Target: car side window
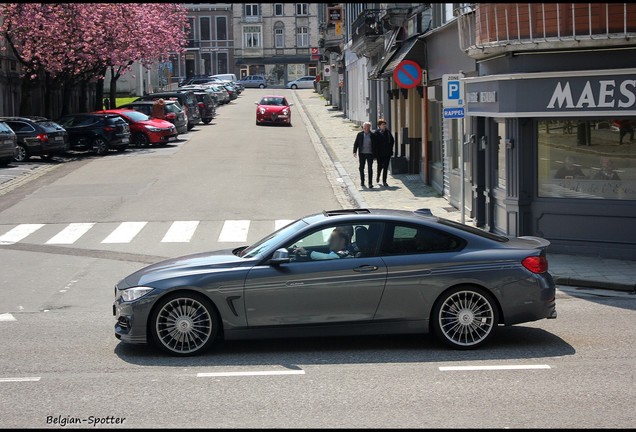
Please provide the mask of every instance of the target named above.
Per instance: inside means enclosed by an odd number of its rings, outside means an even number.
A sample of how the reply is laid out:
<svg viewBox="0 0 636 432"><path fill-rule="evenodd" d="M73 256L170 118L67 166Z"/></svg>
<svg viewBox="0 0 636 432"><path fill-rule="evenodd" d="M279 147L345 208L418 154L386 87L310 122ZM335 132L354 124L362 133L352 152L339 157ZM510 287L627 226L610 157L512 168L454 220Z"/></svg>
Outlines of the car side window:
<svg viewBox="0 0 636 432"><path fill-rule="evenodd" d="M332 225L312 232L292 242L287 247L292 261L314 261L343 258L357 258L377 256L377 246L382 234L383 223L359 224L348 224Z"/></svg>
<svg viewBox="0 0 636 432"><path fill-rule="evenodd" d="M419 254L435 252L447 252L454 251L462 247L464 241L451 235L435 229L423 226L394 224L392 225L383 242L381 250L381 255L392 255Z"/></svg>
<svg viewBox="0 0 636 432"><path fill-rule="evenodd" d="M36 130L33 127L28 124L24 122L15 121L13 122L7 122L12 129L17 133L22 132L32 132Z"/></svg>
<svg viewBox="0 0 636 432"><path fill-rule="evenodd" d="M7 127L7 124L3 122L0 122L0 132L5 133L12 133L12 131L8 125Z"/></svg>

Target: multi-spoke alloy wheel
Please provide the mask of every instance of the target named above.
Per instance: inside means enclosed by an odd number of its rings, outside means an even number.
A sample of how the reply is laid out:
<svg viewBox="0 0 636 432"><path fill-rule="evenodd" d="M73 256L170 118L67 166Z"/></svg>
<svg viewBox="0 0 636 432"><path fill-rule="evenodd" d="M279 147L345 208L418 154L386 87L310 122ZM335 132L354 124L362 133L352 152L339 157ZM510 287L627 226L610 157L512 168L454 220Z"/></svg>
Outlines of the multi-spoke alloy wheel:
<svg viewBox="0 0 636 432"><path fill-rule="evenodd" d="M447 293L436 305L433 312L432 322L436 335L445 343L455 348L464 349L474 348L484 343L492 333L498 321L497 308L488 295L472 288L458 288Z"/></svg>
<svg viewBox="0 0 636 432"><path fill-rule="evenodd" d="M152 321L154 338L161 348L175 355L192 355L200 353L213 343L217 332L217 316L213 308L204 300L195 295L184 294L167 298L156 308Z"/></svg>

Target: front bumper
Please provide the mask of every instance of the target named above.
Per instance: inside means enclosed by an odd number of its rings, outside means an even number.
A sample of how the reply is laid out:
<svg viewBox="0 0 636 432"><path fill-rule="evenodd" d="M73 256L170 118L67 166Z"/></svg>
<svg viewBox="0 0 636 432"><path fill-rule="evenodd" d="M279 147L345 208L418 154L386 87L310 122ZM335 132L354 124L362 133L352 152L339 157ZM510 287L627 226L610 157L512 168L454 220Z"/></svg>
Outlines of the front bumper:
<svg viewBox="0 0 636 432"><path fill-rule="evenodd" d="M146 325L155 296L151 296L148 298L145 296L133 302L123 302L121 298L117 298L113 304L113 315L116 321L114 328L116 338L127 343L142 344L148 342Z"/></svg>

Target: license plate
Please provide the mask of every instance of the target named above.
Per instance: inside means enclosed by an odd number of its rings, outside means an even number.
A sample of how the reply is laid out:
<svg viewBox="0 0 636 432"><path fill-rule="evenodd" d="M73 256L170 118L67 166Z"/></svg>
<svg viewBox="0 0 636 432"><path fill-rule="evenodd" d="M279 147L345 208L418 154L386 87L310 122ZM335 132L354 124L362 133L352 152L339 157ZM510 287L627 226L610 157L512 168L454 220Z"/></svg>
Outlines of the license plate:
<svg viewBox="0 0 636 432"><path fill-rule="evenodd" d="M172 136L168 138L168 141L176 141L177 137L176 136Z"/></svg>
<svg viewBox="0 0 636 432"><path fill-rule="evenodd" d="M63 141L63 137L61 136L57 136L53 139L56 141Z"/></svg>
<svg viewBox="0 0 636 432"><path fill-rule="evenodd" d="M129 143L129 138L123 138L122 141L122 143L127 144L125 143Z"/></svg>
<svg viewBox="0 0 636 432"><path fill-rule="evenodd" d="M8 145L14 144L13 140L6 140L5 139L4 144L10 144Z"/></svg>

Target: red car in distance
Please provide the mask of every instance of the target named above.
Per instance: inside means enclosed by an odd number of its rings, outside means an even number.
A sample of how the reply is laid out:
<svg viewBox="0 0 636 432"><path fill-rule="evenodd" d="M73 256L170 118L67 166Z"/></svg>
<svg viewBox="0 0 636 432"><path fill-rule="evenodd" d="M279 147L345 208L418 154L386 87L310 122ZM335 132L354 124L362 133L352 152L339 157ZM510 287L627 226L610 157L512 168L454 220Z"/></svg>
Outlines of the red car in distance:
<svg viewBox="0 0 636 432"><path fill-rule="evenodd" d="M254 102L257 104L256 115L256 126L265 123L280 124L284 124L288 126L292 126L291 119L291 107L294 103L288 103L286 98L282 96L269 95L267 96L263 96L259 102Z"/></svg>
<svg viewBox="0 0 636 432"><path fill-rule="evenodd" d="M123 118L129 125L132 143L141 146L156 144L164 144L176 140L178 135L176 128L171 122L155 118L151 118L145 114L131 109L111 109L109 110L98 111L95 113L101 113L116 114Z"/></svg>

